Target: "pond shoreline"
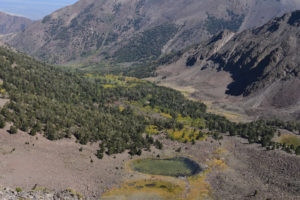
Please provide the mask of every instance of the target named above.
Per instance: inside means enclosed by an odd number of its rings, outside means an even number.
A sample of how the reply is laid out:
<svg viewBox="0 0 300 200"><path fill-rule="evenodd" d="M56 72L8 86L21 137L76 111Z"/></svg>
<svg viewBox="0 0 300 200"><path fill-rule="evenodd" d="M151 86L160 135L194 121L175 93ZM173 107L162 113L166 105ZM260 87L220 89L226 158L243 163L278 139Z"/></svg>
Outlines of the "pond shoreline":
<svg viewBox="0 0 300 200"><path fill-rule="evenodd" d="M166 158L149 158L139 159L132 161L129 165L130 169L134 171L145 174L152 175L172 176L173 177L184 177L193 176L197 174L198 174L204 170L198 163L190 158L189 158L182 156L174 156L176 157Z"/></svg>

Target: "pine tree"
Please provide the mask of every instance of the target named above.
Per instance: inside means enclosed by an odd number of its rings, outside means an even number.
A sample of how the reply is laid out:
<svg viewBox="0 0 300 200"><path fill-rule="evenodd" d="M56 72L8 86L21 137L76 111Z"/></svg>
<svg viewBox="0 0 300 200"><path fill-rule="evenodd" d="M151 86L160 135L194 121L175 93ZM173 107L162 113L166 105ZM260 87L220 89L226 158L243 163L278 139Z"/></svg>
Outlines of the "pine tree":
<svg viewBox="0 0 300 200"><path fill-rule="evenodd" d="M300 146L298 146L295 151L296 155L300 155Z"/></svg>
<svg viewBox="0 0 300 200"><path fill-rule="evenodd" d="M16 126L11 126L9 132L11 134L16 134L17 133L17 129Z"/></svg>
<svg viewBox="0 0 300 200"><path fill-rule="evenodd" d="M5 126L5 121L4 117L0 115L0 128L4 128Z"/></svg>

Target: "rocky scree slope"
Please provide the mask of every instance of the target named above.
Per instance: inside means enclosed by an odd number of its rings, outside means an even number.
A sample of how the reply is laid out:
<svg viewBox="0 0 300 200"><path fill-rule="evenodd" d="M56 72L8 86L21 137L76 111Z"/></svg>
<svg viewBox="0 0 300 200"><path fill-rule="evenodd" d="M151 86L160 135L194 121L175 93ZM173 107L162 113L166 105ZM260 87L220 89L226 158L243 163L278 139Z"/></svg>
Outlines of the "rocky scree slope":
<svg viewBox="0 0 300 200"><path fill-rule="evenodd" d="M171 57L165 60L164 65L160 66L157 71L159 77L164 77L163 82L174 81L179 85L185 81L185 86L201 87L201 81L204 76L209 76L210 71L214 70L216 72L212 75L212 79L223 80L218 78L218 74L227 72L230 76L222 84L226 85L226 89L222 92L230 96L242 96L246 99L254 97L251 106L256 107L260 107L291 108L292 112L300 113L300 62L300 11L295 11L271 20L266 24L258 28L241 32L236 34L230 31L224 31L213 37L209 40L178 54L172 55L181 55ZM187 79L191 79L190 83L186 83ZM180 73L177 73L180 67ZM188 72L193 71L193 73Z"/></svg>
<svg viewBox="0 0 300 200"><path fill-rule="evenodd" d="M59 64L66 63L84 63L97 62L104 59L120 63L142 61L155 59L161 55L207 39L213 34L225 29L229 29L234 32L263 24L273 17L295 9L300 8L300 4L295 0L286 1L270 0L263 1L259 0L252 1L244 0L205 0L201 1L195 0L116 0L112 1L102 0L81 0L75 4L59 10L32 25L23 32L5 39L8 44L43 61Z"/></svg>
<svg viewBox="0 0 300 200"><path fill-rule="evenodd" d="M219 69L222 69L231 73L234 81L231 85L229 85L227 93L233 95L240 95L242 94L246 96L267 86L277 81L295 81L293 85L300 82L296 81L300 78L300 23L300 10L292 13L284 15L283 17L274 19L265 25L259 28L241 33L235 36L213 55L209 59L219 65ZM300 92L296 98L297 100L300 96ZM293 97L289 100L292 101Z"/></svg>
<svg viewBox="0 0 300 200"><path fill-rule="evenodd" d="M24 192L19 188L18 187L15 191L13 189L0 186L0 199L3 200L19 200L23 199L30 200L63 200L77 200L84 199L84 197L78 193L70 189L64 190L66 191L57 192L53 192L46 189L41 189L35 190L28 192ZM19 190L18 193L16 190Z"/></svg>

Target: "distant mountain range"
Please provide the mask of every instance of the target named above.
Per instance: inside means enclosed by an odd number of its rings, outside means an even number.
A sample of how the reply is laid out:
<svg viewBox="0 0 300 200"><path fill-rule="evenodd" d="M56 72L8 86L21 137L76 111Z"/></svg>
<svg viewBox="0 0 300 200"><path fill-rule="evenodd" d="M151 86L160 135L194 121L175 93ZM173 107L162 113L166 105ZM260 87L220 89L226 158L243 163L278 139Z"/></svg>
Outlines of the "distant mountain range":
<svg viewBox="0 0 300 200"><path fill-rule="evenodd" d="M24 29L32 23L32 21L31 20L24 17L12 15L6 13L0 12L0 34L7 34L20 32L26 30Z"/></svg>
<svg viewBox="0 0 300 200"><path fill-rule="evenodd" d="M256 27L263 24L272 18L281 15L286 12L300 8L300 3L296 0L283 1L279 0L206 0L135 0L116 0L112 1L102 0L81 0L75 4L59 10L39 21L32 24L24 31L14 36L4 39L8 44L43 61L59 64L72 63L96 63L103 60L120 63L153 60L167 53L181 49L197 42L205 40L214 34L225 29L237 32L252 27Z"/></svg>
<svg viewBox="0 0 300 200"><path fill-rule="evenodd" d="M242 99L242 105L248 112L255 111L256 115L260 110L263 115L273 113L274 109L280 112L279 116L288 116L300 119L300 11L296 11L274 19L263 26L236 34L230 31L224 31L207 41L183 51L172 54L174 56L163 57L160 62L163 64L155 71L158 76L154 79L161 84L176 88L185 88L190 87L194 89L192 96L202 99L225 102L228 101L236 105Z"/></svg>

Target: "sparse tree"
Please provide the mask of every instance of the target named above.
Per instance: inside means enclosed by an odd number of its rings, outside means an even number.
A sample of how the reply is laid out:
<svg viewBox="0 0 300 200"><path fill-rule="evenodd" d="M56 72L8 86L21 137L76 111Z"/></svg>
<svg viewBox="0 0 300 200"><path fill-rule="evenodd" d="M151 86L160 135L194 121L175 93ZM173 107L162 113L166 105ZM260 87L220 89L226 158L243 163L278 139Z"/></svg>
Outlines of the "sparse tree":
<svg viewBox="0 0 300 200"><path fill-rule="evenodd" d="M16 134L17 132L17 130L16 125L15 127L14 125L10 127L9 132L11 134Z"/></svg>

